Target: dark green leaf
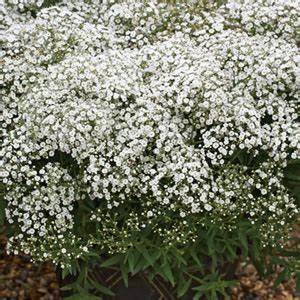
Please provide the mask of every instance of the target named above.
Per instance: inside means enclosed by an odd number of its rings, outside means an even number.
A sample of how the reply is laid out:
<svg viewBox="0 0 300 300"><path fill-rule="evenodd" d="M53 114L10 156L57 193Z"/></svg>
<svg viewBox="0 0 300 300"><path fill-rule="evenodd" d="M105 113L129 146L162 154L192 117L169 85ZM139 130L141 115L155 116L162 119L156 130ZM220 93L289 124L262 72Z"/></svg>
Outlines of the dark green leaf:
<svg viewBox="0 0 300 300"><path fill-rule="evenodd" d="M190 253L192 257L197 264L202 270L203 266L197 255L194 250L193 248Z"/></svg>
<svg viewBox="0 0 300 300"><path fill-rule="evenodd" d="M67 285L66 285L60 288L60 290L64 291L68 291L73 289L74 288L74 284L69 284Z"/></svg>
<svg viewBox="0 0 300 300"><path fill-rule="evenodd" d="M128 268L126 264L122 264L121 267L121 271L123 280L126 287L128 287Z"/></svg>
<svg viewBox="0 0 300 300"><path fill-rule="evenodd" d="M192 281L191 277L189 280L185 279L182 275L181 278L179 282L178 283L177 291L177 295L179 298L183 296L187 291L191 285Z"/></svg>
<svg viewBox="0 0 300 300"><path fill-rule="evenodd" d="M290 180L300 181L300 170L299 163L295 163L293 164L289 164L287 168L286 168L284 173L285 177L286 178Z"/></svg>
<svg viewBox="0 0 300 300"><path fill-rule="evenodd" d="M134 272L134 268L136 259L134 254L131 250L128 254L128 262L129 270L132 274Z"/></svg>
<svg viewBox="0 0 300 300"><path fill-rule="evenodd" d="M296 275L296 292L298 292L299 294L300 290L300 272L297 272Z"/></svg>
<svg viewBox="0 0 300 300"><path fill-rule="evenodd" d="M199 300L203 294L201 293L203 292L198 292L193 296L193 300Z"/></svg>
<svg viewBox="0 0 300 300"><path fill-rule="evenodd" d="M6 208L5 202L2 196L0 196L0 226L3 226L5 221L5 206Z"/></svg>
<svg viewBox="0 0 300 300"><path fill-rule="evenodd" d="M62 279L66 278L69 274L70 276L70 269L66 268L65 268L63 269L62 270L62 274L61 272L62 276Z"/></svg>
<svg viewBox="0 0 300 300"><path fill-rule="evenodd" d="M244 252L245 258L248 254L248 245L247 238L242 234L243 233L239 231L238 237L239 235L239 241L241 242L242 248Z"/></svg>
<svg viewBox="0 0 300 300"><path fill-rule="evenodd" d="M226 241L226 247L229 253L230 260L233 261L236 257L237 255L230 242L229 240L228 244Z"/></svg>
<svg viewBox="0 0 300 300"><path fill-rule="evenodd" d="M183 257L181 252L175 248L173 252L172 252L176 258L178 262L179 262L184 265L187 265L187 262Z"/></svg>
<svg viewBox="0 0 300 300"><path fill-rule="evenodd" d="M161 269L164 275L172 285L173 287L175 284L174 277L170 266L168 262L165 262L165 264L163 264Z"/></svg>
<svg viewBox="0 0 300 300"><path fill-rule="evenodd" d="M277 277L275 281L273 286L275 287L273 288L277 288L280 283L285 279L288 273L288 269L286 267Z"/></svg>
<svg viewBox="0 0 300 300"><path fill-rule="evenodd" d="M117 254L113 256L108 259L101 264L102 267L107 267L120 264L122 261L124 257L125 256L121 254Z"/></svg>
<svg viewBox="0 0 300 300"><path fill-rule="evenodd" d="M89 278L89 280L94 288L100 292L106 295L113 296L115 295L110 289Z"/></svg>
<svg viewBox="0 0 300 300"><path fill-rule="evenodd" d="M136 247L138 250L148 262L152 267L155 261L155 257L151 256L148 251L145 247L139 244Z"/></svg>
<svg viewBox="0 0 300 300"><path fill-rule="evenodd" d="M148 266L149 266L149 264L141 254L140 258L134 268L133 273L134 274L135 274L143 270Z"/></svg>

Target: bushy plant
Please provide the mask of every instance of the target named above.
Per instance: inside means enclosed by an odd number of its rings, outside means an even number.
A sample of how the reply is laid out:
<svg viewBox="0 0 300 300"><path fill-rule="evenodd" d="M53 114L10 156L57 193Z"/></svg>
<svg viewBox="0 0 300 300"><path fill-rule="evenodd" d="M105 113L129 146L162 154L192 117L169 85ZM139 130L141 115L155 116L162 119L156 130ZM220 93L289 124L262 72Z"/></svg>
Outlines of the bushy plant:
<svg viewBox="0 0 300 300"><path fill-rule="evenodd" d="M128 275L143 271L151 279L159 276L177 288L177 297L183 296L191 285L195 289L195 300L204 295L212 299L219 293L225 294L230 283L222 272L224 264L243 255L262 266L267 254L274 255L283 247L298 213L296 198L299 179L300 137L299 114L299 62L297 33L300 3L294 0L234 0L213 4L198 2L116 1L112 0L94 1L25 1L1 0L0 5L0 73L2 117L1 177L3 198L1 204L5 208L6 222L11 234L7 247L9 253L26 252L36 261L50 260L64 269L64 273L83 274L72 286L82 292L82 287L100 289L100 293L112 293L88 276L87 267L96 259L107 258L102 267L117 265L122 271L124 282L128 281ZM283 260L287 271L294 272L292 265Z"/></svg>

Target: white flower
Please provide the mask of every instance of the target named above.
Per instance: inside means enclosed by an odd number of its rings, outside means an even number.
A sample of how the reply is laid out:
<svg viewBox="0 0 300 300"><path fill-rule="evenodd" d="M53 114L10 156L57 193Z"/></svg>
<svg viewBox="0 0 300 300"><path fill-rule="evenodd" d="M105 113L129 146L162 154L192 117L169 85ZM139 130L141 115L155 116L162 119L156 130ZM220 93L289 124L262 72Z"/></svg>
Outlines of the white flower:
<svg viewBox="0 0 300 300"><path fill-rule="evenodd" d="M205 210L210 211L211 211L213 207L211 205L207 204L204 205Z"/></svg>
<svg viewBox="0 0 300 300"><path fill-rule="evenodd" d="M1 111L0 117L3 140L0 151L0 175L5 186L6 214L8 222L17 228L16 236L9 242L8 249L26 251L40 259L54 259L58 256L51 249L52 245L69 244L77 251L68 251L67 246L60 251L76 258L88 250L73 233L74 215L79 201L94 200L95 205L103 207L108 215L104 217L95 211L91 211L91 221L100 223L123 209L140 209L133 226L140 229L171 212L180 223L192 216L231 220L247 215L253 223L258 213L278 226L285 214L292 216L296 211L294 201L283 185L282 174L288 160L300 158L300 129L298 119L299 56L296 36L299 8L294 0L229 0L218 8L200 13L189 13L196 3L169 5L154 1L135 0L115 3L105 0L101 5L90 1L63 0L51 7L44 1L7 0L0 4L0 33L3 43L0 53ZM256 165L252 163L261 155L264 161Z"/></svg>
<svg viewBox="0 0 300 300"><path fill-rule="evenodd" d="M153 212L152 211L148 211L147 214L148 219L149 218L153 216Z"/></svg>

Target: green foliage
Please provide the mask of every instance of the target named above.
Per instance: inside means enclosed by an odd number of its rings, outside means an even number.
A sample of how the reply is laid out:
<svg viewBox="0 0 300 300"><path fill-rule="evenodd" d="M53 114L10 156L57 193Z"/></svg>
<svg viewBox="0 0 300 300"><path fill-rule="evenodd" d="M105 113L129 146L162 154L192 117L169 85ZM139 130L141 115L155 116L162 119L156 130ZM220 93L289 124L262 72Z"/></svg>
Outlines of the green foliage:
<svg viewBox="0 0 300 300"><path fill-rule="evenodd" d="M285 183L289 190L296 200L298 205L300 204L300 159L296 159L298 160L290 160L285 170Z"/></svg>
<svg viewBox="0 0 300 300"><path fill-rule="evenodd" d="M299 252L283 250L279 247L266 246L261 242L259 228L258 226L253 226L248 220L239 220L238 226L230 231L225 232L221 229L220 224L210 224L198 225L196 229L199 237L195 242L191 241L184 246L167 245L163 246L159 240L150 235L139 236L124 253L117 253L107 256L108 249L99 247L94 253L99 253L99 258L94 254L85 262L77 263L70 269L64 271L65 275L71 274L78 279L66 288L78 292L88 290L96 295L112 295L113 285L110 290L102 283L97 282L92 276L93 272L88 272L100 258L107 257L95 268L120 270L121 276L126 287L130 283L129 278L137 274L143 274L151 284L159 281L166 285L173 295L183 300L187 292L193 291L194 299L206 298L204 299L217 299L221 296L229 296L230 287L235 284L234 277L234 269L239 260L250 260L255 264L262 275L271 274L276 266L281 265L283 269L275 283L278 284L287 277L296 272L299 259Z"/></svg>
<svg viewBox="0 0 300 300"><path fill-rule="evenodd" d="M0 182L0 226L3 226L5 221L5 208L6 206L5 201L3 196L5 192L5 188L4 184L1 184Z"/></svg>
<svg viewBox="0 0 300 300"><path fill-rule="evenodd" d="M78 202L78 206L75 210L75 227L81 237L94 240L95 247L88 252L85 260L73 262L70 267L63 270L63 277L70 276L77 279L71 284L62 288L76 294L65 299L77 299L76 297L91 299L96 295L97 299L104 295L113 295L113 288L108 288L104 282L98 282L89 271L98 264L96 268L119 270L125 286L131 283L129 278L137 274L142 274L151 282L160 281L167 285L169 290L179 299L184 299L187 292L193 291L194 299L200 299L204 297L208 299L217 299L221 296L228 297L230 288L235 283L233 274L236 263L240 260L251 260L263 277L275 272L275 267L279 265L283 268L275 282L275 286L291 275L300 276L296 271L300 269L299 262L299 252L295 250L284 250L280 244L276 245L272 244L268 245L262 242L260 229L261 223L252 224L246 217L235 220L235 225L224 231L223 223L213 222L209 218L200 222L194 219L185 227L180 230L185 230L184 235L193 237L184 240L184 244L175 242L165 243L161 237L153 234L154 223L152 229L148 226L142 231L123 227L124 219L129 212L120 208L121 214L106 220L109 227L105 227L104 222L94 222L89 217L89 212L94 209L95 203L88 199ZM286 182L292 193L299 188L298 176L299 170L299 161L288 164L285 173ZM263 153L255 159L239 151L230 161L237 165L243 164L249 166L263 161L265 157ZM168 222L164 220L159 220L168 226ZM112 241L117 247L111 248ZM107 235L111 239L108 244ZM294 192L295 197L300 195ZM131 214L134 210L132 206Z"/></svg>

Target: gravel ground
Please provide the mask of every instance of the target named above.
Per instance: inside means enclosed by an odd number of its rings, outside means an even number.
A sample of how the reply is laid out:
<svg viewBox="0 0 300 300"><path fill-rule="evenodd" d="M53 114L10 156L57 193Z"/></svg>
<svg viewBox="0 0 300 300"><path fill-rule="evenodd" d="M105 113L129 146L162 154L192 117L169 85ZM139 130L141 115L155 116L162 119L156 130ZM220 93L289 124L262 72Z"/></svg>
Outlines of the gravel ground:
<svg viewBox="0 0 300 300"><path fill-rule="evenodd" d="M3 251L6 241L5 236L0 234L0 249L2 250L0 256L0 299L3 300L56 300L61 299L59 289L59 284L52 266L46 263L41 265L31 263L29 257L25 255L13 256L7 256Z"/></svg>
<svg viewBox="0 0 300 300"><path fill-rule="evenodd" d="M294 279L282 282L275 290L274 286L274 282L277 274L275 273L267 278L263 279L260 278L258 272L252 264L241 263L237 270L236 275L239 280L238 285L232 289L232 300L273 300L300 300L300 297L297 297L296 288L296 283ZM277 273L281 270L279 266L277 269Z"/></svg>

